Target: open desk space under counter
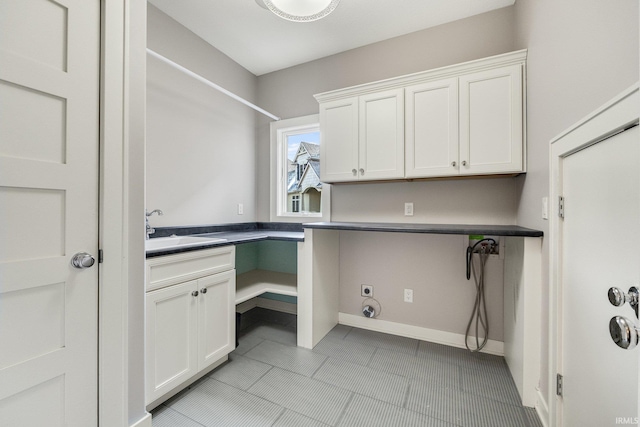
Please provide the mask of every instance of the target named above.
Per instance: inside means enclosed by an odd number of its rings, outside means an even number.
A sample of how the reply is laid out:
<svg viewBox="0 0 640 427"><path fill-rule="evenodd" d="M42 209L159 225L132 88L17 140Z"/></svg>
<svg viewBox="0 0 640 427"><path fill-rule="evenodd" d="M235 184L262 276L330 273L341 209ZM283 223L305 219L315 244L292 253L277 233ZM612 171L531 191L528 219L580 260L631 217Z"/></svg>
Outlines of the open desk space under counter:
<svg viewBox="0 0 640 427"><path fill-rule="evenodd" d="M525 406L534 407L539 376L541 320L541 274L542 232L513 225L475 225L342 222L318 222L303 224L305 241L298 243L298 346L313 348L337 323L464 348L464 335L446 332L443 328L426 328L400 322L393 322L344 312L345 298L344 286L350 271L357 268L366 277L368 268L379 273L384 272L386 251L397 258L393 251L399 251L414 263L405 264L404 268L422 271L421 258L428 256L419 244L411 246L411 242L426 240L442 243L454 250L445 254L448 264L455 264L455 273L464 276L465 252L469 235L499 236L501 273L504 277L504 291L499 296L503 304L500 311L502 315L503 339L487 351L500 355L504 355ZM467 307L459 307L451 316L460 317L462 312L466 316ZM401 284L395 282L395 292L402 291ZM413 248L411 252L403 247L405 242ZM350 288L349 295L360 291ZM353 241L362 243L360 247L354 246Z"/></svg>

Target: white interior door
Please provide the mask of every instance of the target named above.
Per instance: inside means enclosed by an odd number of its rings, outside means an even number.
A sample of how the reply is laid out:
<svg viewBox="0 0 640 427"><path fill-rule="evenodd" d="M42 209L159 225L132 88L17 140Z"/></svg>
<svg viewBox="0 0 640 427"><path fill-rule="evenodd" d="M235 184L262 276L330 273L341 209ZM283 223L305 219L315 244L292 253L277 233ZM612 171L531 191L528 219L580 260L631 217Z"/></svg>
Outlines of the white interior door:
<svg viewBox="0 0 640 427"><path fill-rule="evenodd" d="M622 424L638 424L638 371L640 364L640 348L625 350L618 347L610 337L608 325L612 316L623 315L638 325L634 310L627 304L621 307L614 307L608 302L607 293L609 288L615 286L627 291L631 285L640 285L640 133L637 126L566 157L562 163L562 190L565 201L565 216L562 235L561 360L559 365L563 376L563 395L560 405L563 426L610 426Z"/></svg>
<svg viewBox="0 0 640 427"><path fill-rule="evenodd" d="M70 261L75 253L86 252L98 256L99 38L99 1L75 0L34 0L30 1L0 0L0 404L0 426L97 426L97 319L98 271L97 264L85 269L73 268Z"/></svg>

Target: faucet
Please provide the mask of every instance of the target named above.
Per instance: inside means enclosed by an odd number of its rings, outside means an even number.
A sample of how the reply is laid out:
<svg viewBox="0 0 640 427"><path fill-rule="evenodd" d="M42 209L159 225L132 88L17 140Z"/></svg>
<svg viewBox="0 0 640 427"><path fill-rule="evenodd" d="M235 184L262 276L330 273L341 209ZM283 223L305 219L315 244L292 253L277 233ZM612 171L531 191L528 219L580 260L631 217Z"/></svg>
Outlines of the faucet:
<svg viewBox="0 0 640 427"><path fill-rule="evenodd" d="M155 213L156 213L160 216L164 215L163 214L162 210L158 209L156 209L148 213L145 209L146 232L146 239L148 240L151 234L155 233L155 229L150 226L149 221L149 217Z"/></svg>

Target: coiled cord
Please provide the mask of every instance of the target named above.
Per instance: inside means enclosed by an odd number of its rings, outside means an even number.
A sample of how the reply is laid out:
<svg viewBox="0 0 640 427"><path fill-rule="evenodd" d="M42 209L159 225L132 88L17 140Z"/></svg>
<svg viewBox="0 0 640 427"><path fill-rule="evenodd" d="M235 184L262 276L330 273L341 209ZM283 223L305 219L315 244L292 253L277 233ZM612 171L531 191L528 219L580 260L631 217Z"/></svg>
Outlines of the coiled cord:
<svg viewBox="0 0 640 427"><path fill-rule="evenodd" d="M472 352L479 352L486 344L488 340L489 330L488 318L484 290L484 271L486 262L492 250L493 246L497 244L495 240L489 238L487 239L481 239L472 246L468 247L466 259L467 263L467 279L469 280L472 272L476 286L476 297L471 316L468 323L465 334L465 345L468 350ZM470 348L468 342L470 329L475 319L475 349ZM479 276L473 261L473 254L477 252L479 257ZM480 326L482 330L484 337L481 344L479 338ZM480 244L480 249L476 252L476 249ZM491 242L488 244L481 244L484 242Z"/></svg>

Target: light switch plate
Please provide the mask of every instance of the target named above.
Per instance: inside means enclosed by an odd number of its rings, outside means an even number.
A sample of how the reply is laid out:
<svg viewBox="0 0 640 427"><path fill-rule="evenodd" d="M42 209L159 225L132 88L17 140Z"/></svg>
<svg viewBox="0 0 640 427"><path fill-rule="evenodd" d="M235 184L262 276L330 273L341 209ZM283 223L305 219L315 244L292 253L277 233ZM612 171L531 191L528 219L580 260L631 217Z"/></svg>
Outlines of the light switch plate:
<svg viewBox="0 0 640 427"><path fill-rule="evenodd" d="M549 216L549 210L548 201L548 197L543 197L542 200L542 219L548 220Z"/></svg>

